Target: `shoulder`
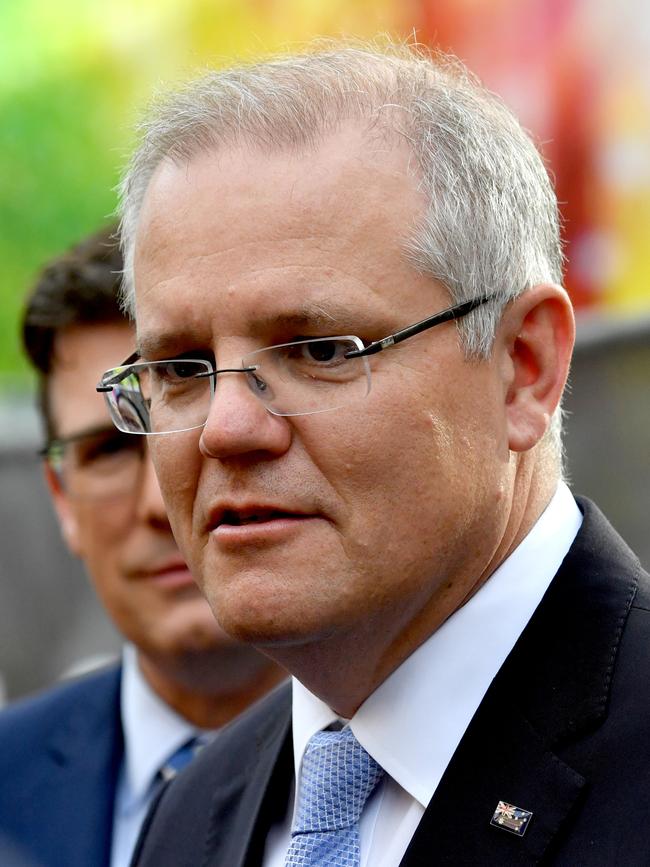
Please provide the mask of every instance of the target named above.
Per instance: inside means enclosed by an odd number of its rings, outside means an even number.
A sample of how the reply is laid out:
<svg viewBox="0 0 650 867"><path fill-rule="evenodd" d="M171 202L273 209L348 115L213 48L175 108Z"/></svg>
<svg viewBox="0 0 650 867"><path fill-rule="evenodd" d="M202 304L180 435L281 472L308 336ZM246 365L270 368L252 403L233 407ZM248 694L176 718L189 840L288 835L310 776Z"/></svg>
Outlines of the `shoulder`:
<svg viewBox="0 0 650 867"><path fill-rule="evenodd" d="M61 684L10 704L0 712L0 755L11 753L15 744L19 744L22 750L28 749L32 740L52 731L59 721L69 724L75 717L74 709L79 709L79 713L102 716L114 713L119 706L121 666L115 665Z"/></svg>
<svg viewBox="0 0 650 867"><path fill-rule="evenodd" d="M577 502L584 516L583 525L570 551L567 560L573 558L577 565L587 565L591 573L597 573L604 578L613 591L621 591L625 594L627 603L621 617L621 631L630 617L642 624L650 625L647 615L650 611L650 577L635 554L621 537L594 503L585 498L578 497Z"/></svg>
<svg viewBox="0 0 650 867"><path fill-rule="evenodd" d="M561 580L553 590L556 604L551 610L553 615L551 625L556 635L564 621L568 664L575 669L574 681L590 685L589 705L593 722L602 714L605 720L603 731L625 732L629 738L647 742L650 768L650 692L646 687L647 675L650 670L650 578L637 557L596 506L587 499L577 498L584 517L583 525L558 575Z"/></svg>
<svg viewBox="0 0 650 867"><path fill-rule="evenodd" d="M557 576L563 579L562 586L553 588L557 595L562 594L565 608L571 603L570 615L588 614L592 624L602 624L604 628L596 633L600 638L608 640L611 650L611 670L620 669L624 660L617 651L623 651L626 645L641 640L638 652L650 658L650 636L646 636L650 628L650 577L641 564L638 558L594 503L585 498L577 497L577 502L583 514L583 524Z"/></svg>
<svg viewBox="0 0 650 867"><path fill-rule="evenodd" d="M119 695L121 675L121 666L113 665L56 685L10 704L0 712L0 726L4 727L18 720L22 722L45 715L66 710L69 705L82 701L94 701Z"/></svg>
<svg viewBox="0 0 650 867"><path fill-rule="evenodd" d="M577 497L576 501L583 515L583 523L567 555L558 575L566 575L570 572L580 577L574 586L576 591L584 594L593 590L597 591L604 601L606 596L621 606L621 628L628 614L636 608L647 609L650 605L649 577L635 554L594 503L584 497Z"/></svg>
<svg viewBox="0 0 650 867"><path fill-rule="evenodd" d="M619 534L596 504L586 497L576 496L576 502L583 515L583 523L569 553L578 552L582 557L599 559L606 567L612 567L619 571L622 569L636 573L643 570L636 555Z"/></svg>
<svg viewBox="0 0 650 867"><path fill-rule="evenodd" d="M650 691L647 686L650 663L650 577L634 554L591 503L585 512L588 543L583 560L589 564L592 579L584 584L584 592L575 612L575 632L582 637L587 629L576 618L590 621L589 631L602 637L600 643L586 643L571 659L581 680L591 684L591 695L581 705L592 725L567 741L561 751L563 759L585 779L587 785L573 835L567 841L567 850L574 859L565 863L578 863L581 854L589 849L598 854L593 863L648 863L647 829L649 814L645 793L650 789ZM580 705L574 702L571 709L574 718L580 713ZM593 660L599 659L600 667L593 666Z"/></svg>
<svg viewBox="0 0 650 867"><path fill-rule="evenodd" d="M650 719L650 692L647 688L647 678L650 671L650 576L640 566L636 578L636 584L627 617L620 625L621 635L620 649L612 672L613 682L616 689L614 693L614 702L624 695L635 710L626 722L647 731Z"/></svg>
<svg viewBox="0 0 650 867"><path fill-rule="evenodd" d="M0 715L0 837L3 833L36 857L38 862L72 865L84 863L104 864L103 853L108 852L116 780L123 747L120 711L120 669L116 666L62 684L9 706Z"/></svg>

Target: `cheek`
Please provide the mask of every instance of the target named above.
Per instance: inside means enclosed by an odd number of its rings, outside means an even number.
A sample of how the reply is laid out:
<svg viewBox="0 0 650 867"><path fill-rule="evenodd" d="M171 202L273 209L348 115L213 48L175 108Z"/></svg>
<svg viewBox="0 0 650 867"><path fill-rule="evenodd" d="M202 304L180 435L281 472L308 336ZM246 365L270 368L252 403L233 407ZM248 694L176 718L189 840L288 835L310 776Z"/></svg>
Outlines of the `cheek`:
<svg viewBox="0 0 650 867"><path fill-rule="evenodd" d="M347 546L355 545L372 555L374 551L400 544L400 540L419 534L418 525L430 511L442 482L451 440L448 430L440 425L434 426L427 414L392 403L376 412L355 414L352 424L340 424L319 437L316 430L306 448L322 475L333 489L342 506L345 526L344 536Z"/></svg>
<svg viewBox="0 0 650 867"><path fill-rule="evenodd" d="M133 517L130 509L123 502L118 501L114 504L108 501L104 503L79 503L75 511L79 555L87 564L90 571L101 570L103 562L114 560L132 525Z"/></svg>
<svg viewBox="0 0 650 867"><path fill-rule="evenodd" d="M464 415L438 404L436 408L397 398L375 411L358 416L353 424L341 425L319 440L314 431L312 455L321 453L315 462L342 502L348 525L344 534L349 553L355 557L387 557L398 553L401 561L442 554L446 535L458 536L458 528L472 521L472 516L482 509L494 481L490 476L489 435L480 420L470 411Z"/></svg>
<svg viewBox="0 0 650 867"><path fill-rule="evenodd" d="M125 550L128 546L133 523L132 516L129 509L120 504L119 508L111 508L109 504L102 504L101 508L83 509L79 519L80 554L86 571L100 598L112 617L120 618L129 607L129 597L132 591L123 573Z"/></svg>
<svg viewBox="0 0 650 867"><path fill-rule="evenodd" d="M190 521L200 473L201 461L198 445L200 431L191 431L183 434L176 434L151 438L149 449L170 521L175 533L182 533L184 524Z"/></svg>

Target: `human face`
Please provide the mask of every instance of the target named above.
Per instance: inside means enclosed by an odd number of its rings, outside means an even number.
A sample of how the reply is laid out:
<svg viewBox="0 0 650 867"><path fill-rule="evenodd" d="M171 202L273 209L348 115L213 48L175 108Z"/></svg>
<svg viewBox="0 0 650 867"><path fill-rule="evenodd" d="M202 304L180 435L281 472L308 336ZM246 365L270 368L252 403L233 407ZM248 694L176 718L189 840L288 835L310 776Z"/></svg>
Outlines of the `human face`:
<svg viewBox="0 0 650 867"><path fill-rule="evenodd" d="M177 539L206 595L225 628L237 637L268 646L285 665L294 648L335 643L354 650L365 665L390 669L458 606L485 572L505 523L503 504L510 481L509 454L502 406L504 389L497 362L466 362L453 323L370 358L373 381L369 396L354 406L324 414L290 418L271 416L248 390L243 377L228 373L218 380L209 418L203 430L151 438L151 449ZM300 155L224 152L199 156L187 166L162 165L154 176L144 202L136 245L135 278L138 345L146 360L213 353L219 367L237 368L243 355L253 349L302 337L355 334L366 340L377 339L448 305L450 299L441 285L413 271L403 256L401 244L422 213L423 203L408 169L409 154L401 145L372 142L352 128L329 138L318 151Z"/></svg>
<svg viewBox="0 0 650 867"><path fill-rule="evenodd" d="M134 475L133 484L128 491L99 500L75 495L49 470L48 477L64 536L71 550L81 558L100 598L117 627L139 650L152 660L166 661L181 660L184 655L217 648L230 641L217 626L209 607L197 588L173 538L151 462L145 451L139 476ZM117 323L74 326L59 334L56 340L54 368L49 380L48 393L52 421L57 436L62 438L111 424L103 400L93 389L102 371L114 361L132 351L134 336L130 325Z"/></svg>

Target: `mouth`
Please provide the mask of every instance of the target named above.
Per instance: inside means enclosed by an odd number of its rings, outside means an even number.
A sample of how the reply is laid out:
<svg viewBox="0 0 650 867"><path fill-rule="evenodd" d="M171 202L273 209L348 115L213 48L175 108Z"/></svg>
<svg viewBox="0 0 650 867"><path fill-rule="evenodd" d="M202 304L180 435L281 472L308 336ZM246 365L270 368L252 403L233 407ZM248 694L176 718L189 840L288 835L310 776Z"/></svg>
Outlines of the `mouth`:
<svg viewBox="0 0 650 867"><path fill-rule="evenodd" d="M273 505L252 504L242 505L224 504L222 507L213 511L208 524L209 531L219 544L227 547L253 544L257 546L286 540L301 528L320 517L317 513L296 510Z"/></svg>
<svg viewBox="0 0 650 867"><path fill-rule="evenodd" d="M194 580L185 561L181 559L174 558L156 563L148 568L138 573L138 577L157 586L173 589L194 586Z"/></svg>
<svg viewBox="0 0 650 867"><path fill-rule="evenodd" d="M278 509L270 509L248 510L240 511L232 509L225 509L215 526L242 526L250 524L258 524L278 520L304 518L309 516L297 513L285 511Z"/></svg>

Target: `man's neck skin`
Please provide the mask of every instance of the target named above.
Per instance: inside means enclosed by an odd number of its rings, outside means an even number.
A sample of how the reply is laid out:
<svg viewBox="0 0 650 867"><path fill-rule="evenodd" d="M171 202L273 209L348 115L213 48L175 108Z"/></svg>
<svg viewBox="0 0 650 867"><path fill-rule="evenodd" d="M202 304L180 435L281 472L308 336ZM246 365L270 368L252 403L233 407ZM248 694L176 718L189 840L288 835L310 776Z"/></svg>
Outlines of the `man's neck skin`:
<svg viewBox="0 0 650 867"><path fill-rule="evenodd" d="M154 692L177 713L191 723L201 729L219 729L288 676L268 659L249 648L224 648L212 654L200 654L174 662L155 660L138 651L138 664L145 679Z"/></svg>
<svg viewBox="0 0 650 867"><path fill-rule="evenodd" d="M530 455L516 455L515 459L519 465L513 490L508 502L504 504L502 527L497 540L490 551L481 551L479 555L469 559L466 570L436 589L425 608L417 611L404 610L400 619L394 609L380 623L377 619L357 624L347 633L339 633L307 645L286 644L266 647L262 649L285 667L312 692L343 718L351 718L368 696L407 658L485 583L491 575L522 541L542 514L555 492L559 478L558 472L543 471L530 460ZM378 635L384 635L384 641L378 646Z"/></svg>

